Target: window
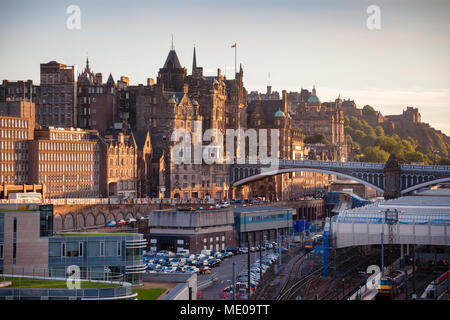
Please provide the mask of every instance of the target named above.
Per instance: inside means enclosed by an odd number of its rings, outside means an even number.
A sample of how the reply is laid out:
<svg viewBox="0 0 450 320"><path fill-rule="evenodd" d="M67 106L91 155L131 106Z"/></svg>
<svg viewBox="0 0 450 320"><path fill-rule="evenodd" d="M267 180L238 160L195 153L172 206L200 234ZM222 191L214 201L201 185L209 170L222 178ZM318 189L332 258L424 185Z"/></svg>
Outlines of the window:
<svg viewBox="0 0 450 320"><path fill-rule="evenodd" d="M16 233L17 233L17 219L18 218L14 217L13 222L13 232Z"/></svg>
<svg viewBox="0 0 450 320"><path fill-rule="evenodd" d="M79 251L79 256L82 257L83 255L83 246L84 246L83 242L79 242L79 248L78 253Z"/></svg>
<svg viewBox="0 0 450 320"><path fill-rule="evenodd" d="M106 242L102 241L100 243L100 256L104 256L105 254L105 243Z"/></svg>
<svg viewBox="0 0 450 320"><path fill-rule="evenodd" d="M64 257L66 256L66 246L65 242L62 242L61 245L61 256Z"/></svg>
<svg viewBox="0 0 450 320"><path fill-rule="evenodd" d="M121 256L121 242L119 241L117 241L117 256Z"/></svg>
<svg viewBox="0 0 450 320"><path fill-rule="evenodd" d="M14 241L13 246L13 259L16 259L17 251L17 245Z"/></svg>
<svg viewBox="0 0 450 320"><path fill-rule="evenodd" d="M0 246L0 259L3 259L3 243L1 243Z"/></svg>

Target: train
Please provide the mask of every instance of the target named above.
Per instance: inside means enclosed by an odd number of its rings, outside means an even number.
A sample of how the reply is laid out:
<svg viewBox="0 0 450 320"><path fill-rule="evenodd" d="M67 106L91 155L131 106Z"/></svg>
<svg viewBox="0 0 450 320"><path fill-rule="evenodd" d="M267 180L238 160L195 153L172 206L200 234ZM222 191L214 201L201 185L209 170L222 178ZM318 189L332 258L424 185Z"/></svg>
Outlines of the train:
<svg viewBox="0 0 450 320"><path fill-rule="evenodd" d="M392 299L405 289L406 284L407 280L407 276L405 272L400 270L394 270L389 275L381 277L377 295L380 298L388 298Z"/></svg>
<svg viewBox="0 0 450 320"><path fill-rule="evenodd" d="M316 245L320 245L322 244L323 236L322 234L316 234L316 235L309 237L305 240L304 246L305 250L310 251L314 249Z"/></svg>
<svg viewBox="0 0 450 320"><path fill-rule="evenodd" d="M421 297L423 299L437 299L443 292L448 290L449 285L448 280L449 282L450 270L448 270L448 271L441 275L429 285L427 287Z"/></svg>

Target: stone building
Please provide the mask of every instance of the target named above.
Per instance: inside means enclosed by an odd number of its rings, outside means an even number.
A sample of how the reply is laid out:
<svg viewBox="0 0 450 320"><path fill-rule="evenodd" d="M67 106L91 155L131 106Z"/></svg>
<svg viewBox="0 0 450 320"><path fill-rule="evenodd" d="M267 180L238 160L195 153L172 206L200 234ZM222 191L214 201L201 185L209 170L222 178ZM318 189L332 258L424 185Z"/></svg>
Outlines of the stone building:
<svg viewBox="0 0 450 320"><path fill-rule="evenodd" d="M110 131L99 137L101 153L101 161L102 165L100 166L101 174L101 193L103 197L110 197L133 198L137 198L138 176L138 171L137 167L138 159L138 148L133 133L126 135L120 131Z"/></svg>
<svg viewBox="0 0 450 320"><path fill-rule="evenodd" d="M116 113L117 97L116 88L111 75L110 76L107 83L102 82L103 77L101 73L94 73L90 68L88 58L86 61L86 66L82 73L78 76L77 91L77 123L80 128L87 129L95 129L102 133L111 128L117 120L117 111Z"/></svg>
<svg viewBox="0 0 450 320"><path fill-rule="evenodd" d="M34 140L29 141L29 182L35 184L44 184L44 197L49 198L91 198L100 197L100 147L98 143L98 132L94 130L84 130L77 128L63 128L48 127L35 130Z"/></svg>
<svg viewBox="0 0 450 320"><path fill-rule="evenodd" d="M18 192L27 191L27 185L31 183L29 179L29 165L28 161L29 153L29 148L28 141L33 140L35 125L35 103L23 100L21 101L16 101L0 102L0 181L3 197L7 197L7 192ZM31 191L35 191L36 189L32 187ZM18 186L22 186L21 190Z"/></svg>
<svg viewBox="0 0 450 320"><path fill-rule="evenodd" d="M19 101L23 100L28 101L33 101L37 96L37 86L33 86L33 80L21 81L13 81L3 80L0 86L0 102L11 101Z"/></svg>
<svg viewBox="0 0 450 320"><path fill-rule="evenodd" d="M40 84L38 96L36 103L36 122L44 126L73 127L78 127L77 118L77 71L76 66L68 66L54 61L40 65Z"/></svg>
<svg viewBox="0 0 450 320"><path fill-rule="evenodd" d="M241 128L246 126L246 117L245 113L247 92L243 86L243 74L242 67L234 80L227 80L218 68L217 76L203 76L203 68L197 66L196 52L194 48L192 74L187 75L187 69L182 66L173 47L169 53L163 66L159 71L156 84L150 78L146 86L140 85L133 88L136 101L136 132L146 132L147 127L150 131L152 149L151 160L151 196L181 199L222 199L229 198L230 186L230 174L229 165L219 163L221 159L214 164L194 163L194 139L195 125L201 124L197 132L202 134L209 129L216 129L225 136L225 130L229 128ZM185 129L191 136L192 143L190 152L192 163L174 163L171 153L177 143L170 141L174 130ZM209 142L199 142L202 148L208 146ZM218 149L215 156L225 155Z"/></svg>

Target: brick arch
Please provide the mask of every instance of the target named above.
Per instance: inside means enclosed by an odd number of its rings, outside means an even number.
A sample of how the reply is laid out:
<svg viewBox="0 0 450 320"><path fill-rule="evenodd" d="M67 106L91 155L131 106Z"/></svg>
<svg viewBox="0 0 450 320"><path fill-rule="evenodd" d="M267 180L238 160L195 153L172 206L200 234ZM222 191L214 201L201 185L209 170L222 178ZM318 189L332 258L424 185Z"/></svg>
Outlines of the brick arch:
<svg viewBox="0 0 450 320"><path fill-rule="evenodd" d="M80 214L77 215L76 222L76 226L77 230L79 228L84 228L86 226L85 223L85 219L84 215L80 213Z"/></svg>
<svg viewBox="0 0 450 320"><path fill-rule="evenodd" d="M142 215L139 211L135 214L135 218L139 218L143 216Z"/></svg>
<svg viewBox="0 0 450 320"><path fill-rule="evenodd" d="M96 226L94 225L96 224L94 215L92 213L88 213L90 214L87 214L86 220L85 225L86 223L86 227L92 226Z"/></svg>
<svg viewBox="0 0 450 320"><path fill-rule="evenodd" d="M99 212L97 215L96 220L96 225L104 225L106 222L105 215L103 213Z"/></svg>
<svg viewBox="0 0 450 320"><path fill-rule="evenodd" d="M74 220L72 214L67 214L64 216L63 225L63 230L67 230L75 228L74 227Z"/></svg>
<svg viewBox="0 0 450 320"><path fill-rule="evenodd" d="M59 232L63 230L63 220L62 216L58 214L59 215L55 215L53 221L53 229L55 232Z"/></svg>
<svg viewBox="0 0 450 320"><path fill-rule="evenodd" d="M122 213L120 211L116 216L116 220L124 219L124 217Z"/></svg>
<svg viewBox="0 0 450 320"><path fill-rule="evenodd" d="M134 217L132 213L130 211L126 216L125 218L127 219L128 218L133 218Z"/></svg>

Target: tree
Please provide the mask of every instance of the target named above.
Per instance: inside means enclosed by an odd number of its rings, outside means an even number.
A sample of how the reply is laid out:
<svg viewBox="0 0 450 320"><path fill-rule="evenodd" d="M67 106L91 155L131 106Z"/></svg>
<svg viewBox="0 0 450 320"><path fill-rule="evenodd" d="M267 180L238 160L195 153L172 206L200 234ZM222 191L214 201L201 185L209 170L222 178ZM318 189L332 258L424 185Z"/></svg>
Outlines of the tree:
<svg viewBox="0 0 450 320"><path fill-rule="evenodd" d="M324 134L316 134L314 135L307 136L304 138L304 142L308 144L313 144L320 143L324 144L329 145L330 143Z"/></svg>
<svg viewBox="0 0 450 320"><path fill-rule="evenodd" d="M364 154L363 161L367 162L386 163L389 157L389 153L388 153L383 150L378 146L369 146L365 148L364 147L363 154Z"/></svg>
<svg viewBox="0 0 450 320"><path fill-rule="evenodd" d="M383 137L385 134L384 130L381 126L377 126L375 129L375 134L379 137Z"/></svg>

